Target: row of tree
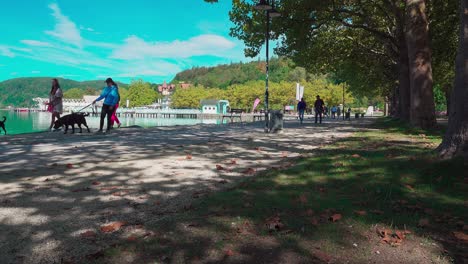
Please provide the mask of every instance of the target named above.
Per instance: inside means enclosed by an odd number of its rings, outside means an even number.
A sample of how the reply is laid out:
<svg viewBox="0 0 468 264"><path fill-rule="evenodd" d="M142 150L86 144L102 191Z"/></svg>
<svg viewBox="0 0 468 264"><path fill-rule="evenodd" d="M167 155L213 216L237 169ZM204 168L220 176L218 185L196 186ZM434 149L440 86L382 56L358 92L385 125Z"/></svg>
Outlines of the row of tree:
<svg viewBox="0 0 468 264"><path fill-rule="evenodd" d="M231 107L235 108L252 109L255 98L261 98L262 104L258 107L263 109L263 97L265 90L265 85L264 81L253 81L243 84L239 84L230 86L225 89L215 88L207 88L200 86L188 89L177 89L172 96L172 103L175 108L200 108L200 100L205 99L222 99L229 100ZM337 105L343 103L343 93L344 85L338 85L331 83L324 78L307 81L300 82L305 87L304 92L304 99L312 105L317 95L320 95L328 106ZM269 91L270 95L269 106L272 109L282 109L287 105L296 105L296 82L272 82L269 86ZM345 88L345 103L350 104L354 102L354 99L349 91Z"/></svg>
<svg viewBox="0 0 468 264"><path fill-rule="evenodd" d="M468 64L466 59L467 53L467 0L451 1L406 0L354 0L348 1L324 0L279 0L276 7L282 14L281 18L272 20L271 37L280 43L275 52L292 58L294 62L310 71L333 72L336 80L348 82L354 94L368 94L377 93L388 98L391 103L393 116L405 120L418 127L427 128L434 127L436 123L433 90L434 82L444 88L447 93L451 92L449 128L440 150L443 156L449 157L459 154L468 154L468 108L466 103L468 99L467 70ZM253 10L254 2L245 0L234 1L230 17L234 25L231 29L231 35L244 41L247 47L246 55L257 56L263 43L266 22L264 13ZM458 46L457 70L455 75L454 63ZM218 2L215 0L204 0L208 2Z"/></svg>

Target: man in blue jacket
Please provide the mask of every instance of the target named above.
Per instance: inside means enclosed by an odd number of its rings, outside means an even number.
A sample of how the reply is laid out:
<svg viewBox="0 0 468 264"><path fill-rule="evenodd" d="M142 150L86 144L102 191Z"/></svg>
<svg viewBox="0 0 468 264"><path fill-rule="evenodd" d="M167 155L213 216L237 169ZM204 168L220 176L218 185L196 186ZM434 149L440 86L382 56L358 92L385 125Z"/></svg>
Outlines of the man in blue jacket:
<svg viewBox="0 0 468 264"><path fill-rule="evenodd" d="M100 121L100 128L98 132L103 132L104 120L107 114L107 127L106 132L110 131L111 127L111 117L115 106L118 102L119 97L118 86L111 78L107 78L106 81L107 87L104 88L101 94L93 103L93 104L100 100L104 99L104 101L101 112Z"/></svg>

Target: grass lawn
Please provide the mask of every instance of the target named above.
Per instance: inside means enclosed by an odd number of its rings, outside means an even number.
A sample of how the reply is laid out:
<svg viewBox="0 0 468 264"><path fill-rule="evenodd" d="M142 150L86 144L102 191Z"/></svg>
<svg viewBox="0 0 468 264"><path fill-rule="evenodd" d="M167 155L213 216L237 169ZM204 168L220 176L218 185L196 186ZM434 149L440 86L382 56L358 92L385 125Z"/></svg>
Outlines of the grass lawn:
<svg viewBox="0 0 468 264"><path fill-rule="evenodd" d="M225 191L202 196L189 208L152 223L145 223L145 232L126 238L101 253L84 257L88 262L107 263L295 263L464 263L468 260L467 200L468 164L462 159L443 161L438 160L433 150L441 141L442 132L413 130L397 122L382 118L377 123L347 139L341 140L326 148L305 153L308 157L295 160L294 166L281 170L274 170L248 178Z"/></svg>

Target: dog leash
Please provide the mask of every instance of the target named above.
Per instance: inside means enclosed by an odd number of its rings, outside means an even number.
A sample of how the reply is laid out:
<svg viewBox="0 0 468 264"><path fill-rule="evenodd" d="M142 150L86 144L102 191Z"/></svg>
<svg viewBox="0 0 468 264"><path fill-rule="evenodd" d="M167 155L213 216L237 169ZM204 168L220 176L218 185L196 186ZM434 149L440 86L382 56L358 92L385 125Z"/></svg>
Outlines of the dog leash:
<svg viewBox="0 0 468 264"><path fill-rule="evenodd" d="M76 113L80 112L86 108L92 105L93 103L90 104L77 111ZM93 108L93 112L94 114L94 110Z"/></svg>

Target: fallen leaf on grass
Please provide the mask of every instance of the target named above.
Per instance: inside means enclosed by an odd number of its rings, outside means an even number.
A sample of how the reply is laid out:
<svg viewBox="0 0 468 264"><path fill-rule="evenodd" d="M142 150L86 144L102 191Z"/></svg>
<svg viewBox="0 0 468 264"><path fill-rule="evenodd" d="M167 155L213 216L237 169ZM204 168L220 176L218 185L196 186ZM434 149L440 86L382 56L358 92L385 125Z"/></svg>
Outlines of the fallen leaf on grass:
<svg viewBox="0 0 468 264"><path fill-rule="evenodd" d="M358 154L353 154L352 157L355 158L359 158L362 157Z"/></svg>
<svg viewBox="0 0 468 264"><path fill-rule="evenodd" d="M229 249L225 251L225 255L228 256L233 256L234 255L234 251L230 249Z"/></svg>
<svg viewBox="0 0 468 264"><path fill-rule="evenodd" d="M318 218L314 216L314 218L313 216L310 220L310 223L314 226L318 226L319 222L319 219Z"/></svg>
<svg viewBox="0 0 468 264"><path fill-rule="evenodd" d="M327 263L331 262L333 258L329 255L322 251L318 250L314 250L314 251L313 255L318 259L323 262Z"/></svg>
<svg viewBox="0 0 468 264"><path fill-rule="evenodd" d="M230 164L235 165L237 165L237 160L234 159L230 161Z"/></svg>
<svg viewBox="0 0 468 264"><path fill-rule="evenodd" d="M342 215L340 214L334 214L328 219L333 222L339 221L342 217Z"/></svg>
<svg viewBox="0 0 468 264"><path fill-rule="evenodd" d="M468 243L468 235L463 232L462 232L457 231L453 232L453 235L459 240L465 243Z"/></svg>
<svg viewBox="0 0 468 264"><path fill-rule="evenodd" d="M430 226L430 222L428 218L423 218L419 220L418 225L420 227L428 227Z"/></svg>
<svg viewBox="0 0 468 264"><path fill-rule="evenodd" d="M98 181L94 181L93 180L92 185L99 185L102 184Z"/></svg>
<svg viewBox="0 0 468 264"><path fill-rule="evenodd" d="M245 170L241 173L243 173L248 175L252 175L255 174L256 170L252 168L249 168Z"/></svg>
<svg viewBox="0 0 468 264"><path fill-rule="evenodd" d="M262 150L260 147L256 147L255 149L258 153L259 152Z"/></svg>
<svg viewBox="0 0 468 264"><path fill-rule="evenodd" d="M89 230L89 231L84 232L80 234L80 237L85 238L92 238L96 237L96 232L92 231Z"/></svg>
<svg viewBox="0 0 468 264"><path fill-rule="evenodd" d="M222 166L217 164L216 167L217 170L224 170L224 166L223 168Z"/></svg>
<svg viewBox="0 0 468 264"><path fill-rule="evenodd" d="M126 240L132 242L137 240L139 238L137 236L133 235L132 235L128 237L127 236Z"/></svg>
<svg viewBox="0 0 468 264"><path fill-rule="evenodd" d="M412 191L414 191L414 187L412 185L406 184L404 186Z"/></svg>
<svg viewBox="0 0 468 264"><path fill-rule="evenodd" d="M355 210L354 213L361 216L367 215L367 212L364 210Z"/></svg>
<svg viewBox="0 0 468 264"><path fill-rule="evenodd" d="M65 166L70 169L73 168L73 164L69 163Z"/></svg>
<svg viewBox="0 0 468 264"><path fill-rule="evenodd" d="M376 230L378 234L382 239L381 238L381 243L386 243L392 246L400 246L405 238L406 238L406 234L410 234L411 232L407 230L397 230L393 231L389 229L381 229L377 228Z"/></svg>
<svg viewBox="0 0 468 264"><path fill-rule="evenodd" d="M109 233L112 232L117 231L123 226L127 224L127 222L123 221L117 221L112 223L111 223L107 225L101 226L100 230L105 233Z"/></svg>
<svg viewBox="0 0 468 264"><path fill-rule="evenodd" d="M269 232L276 231L280 231L284 226L284 225L281 220L281 218L277 215L275 216L273 216L267 219L266 220L266 225Z"/></svg>

